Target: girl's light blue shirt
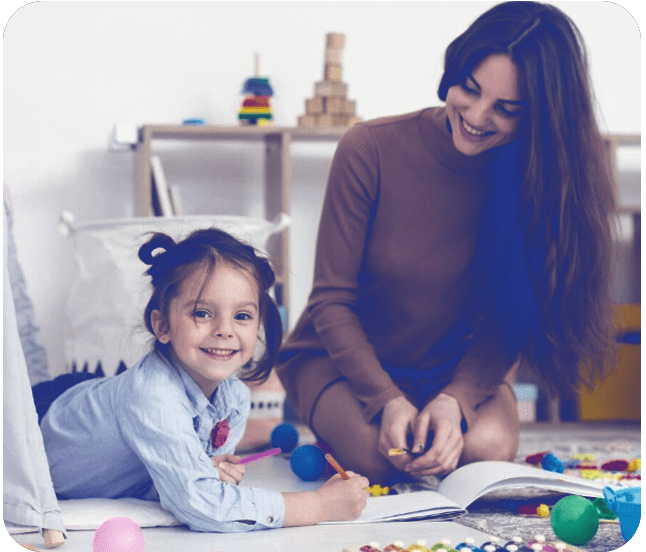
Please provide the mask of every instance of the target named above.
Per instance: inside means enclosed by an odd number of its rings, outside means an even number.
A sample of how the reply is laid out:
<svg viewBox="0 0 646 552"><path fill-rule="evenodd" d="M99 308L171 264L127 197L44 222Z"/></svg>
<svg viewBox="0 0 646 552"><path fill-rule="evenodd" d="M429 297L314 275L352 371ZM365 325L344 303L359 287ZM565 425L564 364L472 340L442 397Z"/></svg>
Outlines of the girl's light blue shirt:
<svg viewBox="0 0 646 552"><path fill-rule="evenodd" d="M250 408L250 391L240 380L234 377L221 382L210 401L190 376L158 349L143 358L139 363L117 376L86 381L68 390L53 403L43 420L41 426L55 490L61 498L110 498L133 497L160 501L161 506L175 515L178 520L196 531L231 532L280 527L284 524L285 501L279 492L238 486L221 481L209 457L233 452L243 435ZM217 450L211 446L211 431L216 422L228 419L231 430L227 442Z"/></svg>

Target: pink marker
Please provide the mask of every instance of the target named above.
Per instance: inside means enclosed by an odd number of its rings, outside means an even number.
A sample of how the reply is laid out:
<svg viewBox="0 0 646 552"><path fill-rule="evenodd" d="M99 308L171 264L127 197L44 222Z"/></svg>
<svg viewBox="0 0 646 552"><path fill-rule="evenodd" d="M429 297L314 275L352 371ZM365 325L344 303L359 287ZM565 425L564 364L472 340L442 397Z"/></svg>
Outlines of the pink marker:
<svg viewBox="0 0 646 552"><path fill-rule="evenodd" d="M272 456L280 453L283 451L279 448L275 448L261 453L251 455L243 458L239 462L239 464L245 464L253 462L259 460L263 458Z"/></svg>

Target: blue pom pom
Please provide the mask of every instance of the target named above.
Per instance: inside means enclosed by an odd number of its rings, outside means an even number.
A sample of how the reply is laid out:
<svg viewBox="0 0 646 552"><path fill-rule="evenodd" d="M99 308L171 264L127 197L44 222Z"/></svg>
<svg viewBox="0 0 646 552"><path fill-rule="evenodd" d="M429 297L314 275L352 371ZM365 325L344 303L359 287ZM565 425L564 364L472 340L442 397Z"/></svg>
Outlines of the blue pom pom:
<svg viewBox="0 0 646 552"><path fill-rule="evenodd" d="M272 430L271 437L271 443L273 448L280 448L283 453L288 453L294 450L298 442L298 433L295 427L289 423L283 423L278 425Z"/></svg>
<svg viewBox="0 0 646 552"><path fill-rule="evenodd" d="M315 481L322 475L325 470L327 462L324 455L323 451L315 445L304 445L294 450L290 460L292 469L297 476L304 481Z"/></svg>

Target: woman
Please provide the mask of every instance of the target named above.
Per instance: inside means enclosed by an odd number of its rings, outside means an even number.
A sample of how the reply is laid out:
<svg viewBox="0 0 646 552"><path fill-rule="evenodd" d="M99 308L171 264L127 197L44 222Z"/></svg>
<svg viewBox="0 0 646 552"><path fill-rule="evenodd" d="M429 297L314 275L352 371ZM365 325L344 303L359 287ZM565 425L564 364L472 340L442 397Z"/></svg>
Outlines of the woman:
<svg viewBox="0 0 646 552"><path fill-rule="evenodd" d="M391 482L404 471L413 476L444 474L467 462L491 459L513 460L518 446L518 415L511 384L520 362L534 369L554 391L579 384L581 360L597 368L611 341L608 258L612 240L609 218L615 206L595 118L583 42L575 25L557 7L533 2L506 2L486 12L448 46L438 96L446 106L354 125L340 142L332 164L320 224L313 289L306 309L280 353L277 370L295 408L316 433L333 447L340 462L375 482ZM394 446L422 454L387 455Z"/></svg>

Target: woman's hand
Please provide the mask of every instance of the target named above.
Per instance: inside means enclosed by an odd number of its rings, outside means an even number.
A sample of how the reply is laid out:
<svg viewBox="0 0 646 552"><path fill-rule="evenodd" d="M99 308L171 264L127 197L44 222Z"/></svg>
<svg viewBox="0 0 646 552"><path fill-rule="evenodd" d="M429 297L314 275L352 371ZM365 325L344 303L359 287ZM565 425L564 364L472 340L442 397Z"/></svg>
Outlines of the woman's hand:
<svg viewBox="0 0 646 552"><path fill-rule="evenodd" d="M389 401L385 406L382 412L382 416L378 446L379 452L389 460L397 469L403 470L410 460L410 455L396 456L388 456L388 450L392 448L407 448L407 436L414 433L416 423L419 413L418 409L414 406L404 397L399 397Z"/></svg>
<svg viewBox="0 0 646 552"><path fill-rule="evenodd" d="M407 463L404 469L413 476L440 475L451 472L456 468L464 446L464 441L461 428L462 413L457 400L451 396L440 393L437 397L430 402L417 417L413 432L415 439L414 452L423 451L427 445L427 441L431 432L434 434L431 448L423 455ZM411 455L406 455L402 457L408 461Z"/></svg>
<svg viewBox="0 0 646 552"><path fill-rule="evenodd" d="M232 454L227 454L223 455L213 456L211 458L214 467L218 472L221 481L232 483L236 485L239 484L246 470L246 466L239 464L240 457Z"/></svg>

